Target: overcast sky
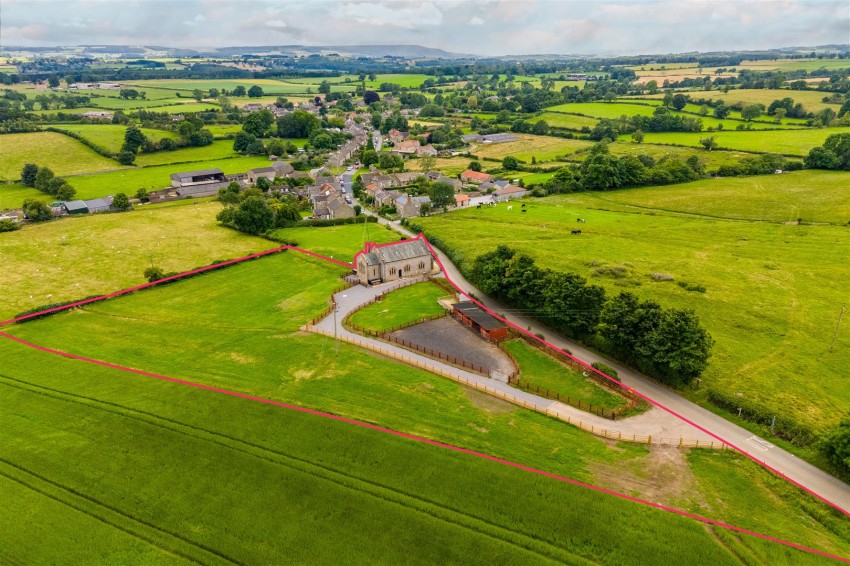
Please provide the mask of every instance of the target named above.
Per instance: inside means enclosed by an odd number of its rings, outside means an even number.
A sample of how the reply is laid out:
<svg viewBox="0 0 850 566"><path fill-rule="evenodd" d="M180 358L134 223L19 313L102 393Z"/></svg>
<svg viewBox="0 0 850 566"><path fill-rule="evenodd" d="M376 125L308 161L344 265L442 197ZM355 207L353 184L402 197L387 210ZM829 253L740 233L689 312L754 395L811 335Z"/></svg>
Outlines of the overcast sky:
<svg viewBox="0 0 850 566"><path fill-rule="evenodd" d="M0 0L0 45L42 46L87 44L158 45L194 48L231 46L303 44L308 45L417 44L457 52L484 55L551 53L574 54L631 54L746 49L850 42L850 0L621 0L617 1L539 0L342 0Z"/></svg>

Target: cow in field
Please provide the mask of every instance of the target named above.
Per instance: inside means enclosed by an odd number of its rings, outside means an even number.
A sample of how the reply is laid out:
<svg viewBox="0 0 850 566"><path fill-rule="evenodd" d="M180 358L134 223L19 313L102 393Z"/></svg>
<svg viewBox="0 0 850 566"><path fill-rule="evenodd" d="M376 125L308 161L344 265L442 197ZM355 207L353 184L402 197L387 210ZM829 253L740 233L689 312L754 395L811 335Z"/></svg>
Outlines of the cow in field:
<svg viewBox="0 0 850 566"><path fill-rule="evenodd" d="M572 230L571 233L573 235L578 235L582 233L582 231L580 230Z"/></svg>

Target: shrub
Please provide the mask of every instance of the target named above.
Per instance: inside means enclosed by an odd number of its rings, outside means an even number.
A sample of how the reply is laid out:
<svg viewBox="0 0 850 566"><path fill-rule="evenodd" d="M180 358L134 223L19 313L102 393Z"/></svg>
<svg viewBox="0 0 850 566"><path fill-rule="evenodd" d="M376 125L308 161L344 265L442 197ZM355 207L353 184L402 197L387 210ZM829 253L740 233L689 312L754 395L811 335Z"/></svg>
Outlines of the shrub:
<svg viewBox="0 0 850 566"><path fill-rule="evenodd" d="M594 362L590 365L596 369L614 379L620 381L618 377L618 373L615 369L608 365L601 362Z"/></svg>
<svg viewBox="0 0 850 566"><path fill-rule="evenodd" d="M687 291L705 293L707 288L699 284L693 284L682 281L678 281L677 284L678 285Z"/></svg>

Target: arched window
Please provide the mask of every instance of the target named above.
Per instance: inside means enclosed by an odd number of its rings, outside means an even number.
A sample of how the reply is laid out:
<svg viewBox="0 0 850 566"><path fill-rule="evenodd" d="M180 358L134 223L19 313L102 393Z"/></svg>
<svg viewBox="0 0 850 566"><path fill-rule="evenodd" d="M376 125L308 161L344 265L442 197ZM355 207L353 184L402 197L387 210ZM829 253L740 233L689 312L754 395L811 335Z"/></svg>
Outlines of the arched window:
<svg viewBox="0 0 850 566"><path fill-rule="evenodd" d="M425 269L425 262L423 261L424 262L420 262L419 267L420 271L421 270Z"/></svg>
<svg viewBox="0 0 850 566"><path fill-rule="evenodd" d="M406 266L405 264L404 271L406 272L410 272L411 268L409 264L407 264Z"/></svg>

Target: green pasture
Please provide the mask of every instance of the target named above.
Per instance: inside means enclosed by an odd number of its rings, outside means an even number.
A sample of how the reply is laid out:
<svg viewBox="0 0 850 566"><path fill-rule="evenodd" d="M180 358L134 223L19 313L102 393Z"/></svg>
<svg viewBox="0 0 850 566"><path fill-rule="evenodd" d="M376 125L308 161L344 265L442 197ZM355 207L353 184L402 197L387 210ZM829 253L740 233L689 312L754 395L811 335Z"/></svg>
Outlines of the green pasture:
<svg viewBox="0 0 850 566"><path fill-rule="evenodd" d="M179 104L175 104L155 106L144 108L150 112L163 112L171 114L178 114L214 111L221 111L221 107L217 103L207 102L198 103L193 101Z"/></svg>
<svg viewBox="0 0 850 566"><path fill-rule="evenodd" d="M3 299L0 303L0 318L5 319L25 310L49 303L76 299L95 294L101 294L144 283L143 271L153 263L167 272L184 271L222 259L230 259L274 247L272 242L250 237L218 225L214 217L221 208L220 203L185 200L166 204L137 206L134 212L77 216L41 224L29 225L18 231L0 234L0 254L6 267L0 274L0 286L3 290Z"/></svg>
<svg viewBox="0 0 850 566"><path fill-rule="evenodd" d="M595 118L584 116L580 116L573 114L567 114L559 112L546 112L527 121L534 123L545 120L550 127L572 129L580 129L584 127L592 128L599 122Z"/></svg>
<svg viewBox="0 0 850 566"><path fill-rule="evenodd" d="M695 147L701 147L699 140L712 135L721 149L727 149L763 153L777 153L790 156L805 157L811 149L822 145L826 138L833 134L850 132L850 128L837 128L806 129L790 130L701 132L696 133L678 132L645 133L644 143L651 144L673 145ZM631 136L623 135L620 140L629 140Z"/></svg>
<svg viewBox="0 0 850 566"><path fill-rule="evenodd" d="M43 193L33 188L27 187L20 183L14 183L10 184L0 184L0 211L20 207L25 199L32 198L48 203L54 201L54 197L45 193Z"/></svg>
<svg viewBox="0 0 850 566"><path fill-rule="evenodd" d="M563 364L522 340L516 339L505 342L501 345L515 360L520 369L519 377L522 383L550 390L552 396L556 394L606 409L614 410L625 406L627 402L625 398L608 390L585 377L577 370Z"/></svg>
<svg viewBox="0 0 850 566"><path fill-rule="evenodd" d="M727 106L740 102L745 104L760 103L767 107L775 100L790 97L797 103L802 103L806 111L817 112L828 107L838 111L839 105L823 103L822 99L828 94L821 91L810 91L783 89L731 89L727 92L716 90L691 93L696 97L723 101ZM648 95L644 98L663 98L664 94Z"/></svg>
<svg viewBox="0 0 850 566"><path fill-rule="evenodd" d="M264 91L268 90L271 91L282 84L282 81L271 79L251 78L249 79L166 79L134 80L127 83L126 87L157 88L162 89L186 91L190 93L196 89L207 91L211 88L215 88L220 90L224 89L231 91L238 86L243 86L246 90L255 85L262 87Z"/></svg>
<svg viewBox="0 0 850 566"><path fill-rule="evenodd" d="M783 118L780 124L776 123L774 118L764 113L760 118L750 121L754 128L760 124L760 129L769 128L779 128L786 129L792 126L805 126L808 119L800 118ZM662 98L647 96L642 97L628 98L622 98L618 99L619 102L633 104L647 104L657 107L663 104ZM742 117L740 111L732 111L729 116L725 121L731 120L732 124L725 124L724 128L734 129L738 125L738 121L745 121ZM688 103L681 111L699 116L702 106L694 103ZM706 106L708 111L708 116L712 117L713 108ZM699 94L693 93L694 98L700 98Z"/></svg>
<svg viewBox="0 0 850 566"><path fill-rule="evenodd" d="M351 263L355 254L363 249L365 242L374 242L380 244L396 241L400 238L397 233L375 223L368 223L321 227L299 227L278 229L272 232L271 237L332 258Z"/></svg>
<svg viewBox="0 0 850 566"><path fill-rule="evenodd" d="M355 325L377 332L383 332L404 325L409 325L424 317L437 316L446 312L445 308L438 303L439 299L449 294L446 290L432 282L423 282L393 291L385 295L382 300L357 311L350 316L350 321Z"/></svg>
<svg viewBox="0 0 850 566"><path fill-rule="evenodd" d="M230 134L235 134L243 130L241 124L210 124L203 126L207 129L215 136L224 136Z"/></svg>
<svg viewBox="0 0 850 566"><path fill-rule="evenodd" d="M168 164L179 164L197 161L207 161L219 159L242 158L241 154L233 150L233 140L218 140L207 146L195 147L186 147L170 151L159 151L152 153L139 153L134 164L142 167L154 166Z"/></svg>
<svg viewBox="0 0 850 566"><path fill-rule="evenodd" d="M103 124L61 124L56 126L57 128L75 133L81 136L94 144L114 153L118 153L123 145L125 134L127 127L123 125ZM177 135L173 132L158 129L142 128L141 131L147 138L154 141L158 141L164 138L176 139Z"/></svg>
<svg viewBox="0 0 850 566"><path fill-rule="evenodd" d="M656 106L652 105L622 103L592 102L590 103L574 103L564 104L547 108L548 113L555 113L559 112L580 114L597 118L618 119L623 116L630 117L636 115L652 117ZM686 117L702 119L703 130L710 128L716 129L721 126L725 130L733 130L740 124L745 124L742 120L727 119L719 120L709 115L704 116L672 110L673 113ZM781 128L788 128L787 119L785 124L778 125L771 122L753 121L748 123L753 129L758 130ZM698 106L691 105L698 113Z"/></svg>
<svg viewBox="0 0 850 566"><path fill-rule="evenodd" d="M717 342L696 397L703 399L711 388L768 410L787 422L799 422L819 432L835 425L850 409L850 382L843 378L850 370L850 330L841 328L832 354L828 351L841 305L846 299L846 281L850 280L850 234L845 226L801 226L759 221L732 221L667 212L683 206L685 185L646 190L655 197L650 209L625 204L632 196L639 203L642 189L615 192L566 195L528 202L527 213L521 215L501 207L469 210L417 219L427 232L462 253L467 262L505 242L504 234L510 234L509 245L534 257L541 266L579 273L613 293L628 291L667 307L693 309ZM796 178L809 190L794 187L794 177L780 175L761 178L767 188L755 189L744 180L708 180L696 185L700 193L689 195L688 213L726 214L754 218L760 205L765 207L764 220L774 220L795 210L810 210L812 218L837 218L832 206L841 201L845 185L830 187L831 179L805 175ZM569 235L578 217L586 218L580 237ZM678 282L706 287L705 293L686 291ZM676 281L654 281L651 273L671 274ZM824 189L832 195L825 199L819 194Z"/></svg>
<svg viewBox="0 0 850 566"><path fill-rule="evenodd" d="M128 374L113 375L112 370L47 356L4 340L0 352L11 352L17 364L0 372L0 386L12 391L2 398L17 410L0 412L3 428L14 441L3 447L5 460L85 493L95 484L98 503L133 509L162 530L171 533L187 498L196 528L187 530L188 537L263 562L264 548L304 522L284 520L277 515L292 507L319 510L323 500L341 504L327 489L306 489L310 481L265 476L265 463L234 460L237 454L219 453L220 445L237 441L243 455L261 449L265 459L317 464L347 484L366 477L382 494L415 493L420 502L447 503L478 520L536 534L535 539L574 552L587 546L576 541L584 529L554 527L548 511L531 512L522 507L532 494L561 484L545 481L535 491L524 488L525 475L499 469L490 480L478 461L459 473L474 482L452 481L450 463L417 444L415 454L349 434L375 434L287 411ZM613 481L595 473L599 466L630 469L646 478L650 471L646 447L612 445L566 424L471 391L455 383L320 336L298 332L299 325L321 311L344 269L289 251L12 328L14 335L54 348L253 395L322 410L503 457L586 481ZM743 517L741 526L844 553L850 546L843 533L831 534L798 507L816 510L826 524L832 514L794 490L777 491L768 472L756 469L750 475L727 474L726 482L774 501L769 512ZM713 510L736 501L716 501L686 490L652 497L722 519ZM258 499L267 508L279 489L293 489L303 489L259 518L231 523L227 518L251 513L240 506ZM591 502L566 494L544 497L561 518L570 511L593 516ZM598 514L601 524L617 526L621 518L647 532L645 520L635 523L623 501L611 500L612 509ZM620 564L635 552L631 541L626 554L610 543L588 555L603 562L614 551ZM228 474L239 478L238 498L229 499L230 491L212 490L200 478L215 478L216 485L233 483ZM416 468L416 474L401 471L402 484L386 479L397 461ZM157 431L124 427L124 414L133 415L133 427L157 424ZM639 496L646 479L630 486L617 486ZM357 502L361 513L372 513L376 507L369 501ZM176 426L180 433L179 448L166 440ZM169 514L157 514L154 500L168 504ZM132 451L121 451L125 436L135 439ZM303 500L312 491L322 492L319 500ZM87 412L93 406L106 419L107 423ZM266 545L249 544L255 535L267 541ZM203 473L194 471L195 462L206 462ZM679 547L664 539L665 553ZM132 475L109 472L114 469L133 469ZM245 533L263 533L274 527L276 537ZM76 401L73 408L61 408L69 397ZM98 473L99 482L88 481L88 473ZM209 518L195 510L210 507ZM188 492L181 477L196 487ZM326 473L312 466L312 477ZM469 492L473 483L486 492ZM690 476L686 462L680 472Z"/></svg>
<svg viewBox="0 0 850 566"><path fill-rule="evenodd" d="M679 185L587 194L588 201L596 201L600 207L616 203L625 206L624 210L680 213L739 220L778 222L796 221L801 218L806 222L841 224L850 224L850 173L818 170L808 170L775 175L701 180ZM620 144L612 144L612 149Z"/></svg>
<svg viewBox="0 0 850 566"><path fill-rule="evenodd" d="M4 443L0 489L5 501L25 504L25 515L39 521L31 526L18 514L0 512L5 556L26 563L43 561L255 563L335 561L343 556L351 563L401 562L419 564L454 562L489 564L494 562L642 564L646 555L669 563L687 560L695 564L743 564L698 522L484 460L314 416L63 359L53 359L4 340L0 349L20 362L0 377L3 403L14 410L0 411L0 420L10 439ZM811 557L791 549L776 549L729 534L739 544L753 544L759 557L776 552L780 563L815 563ZM52 373L39 371L44 363L56 368Z"/></svg>
<svg viewBox="0 0 850 566"><path fill-rule="evenodd" d="M750 69L760 71L778 70L782 71L801 70L811 71L818 70L822 68L829 70L838 69L846 69L850 68L850 63L845 59L816 59L789 59L767 60L745 61L735 68L742 69Z"/></svg>
<svg viewBox="0 0 850 566"><path fill-rule="evenodd" d="M226 174L242 173L252 168L268 166L269 162L265 156L241 156L225 159L216 159L185 164L155 165L125 169L108 173L80 175L68 178L68 182L77 189L77 198L89 199L122 192L130 195L135 194L138 189L157 190L171 186L170 175L177 172L219 168ZM164 158L173 159L170 155L176 152L158 152L156 159Z"/></svg>
<svg viewBox="0 0 850 566"><path fill-rule="evenodd" d="M97 102L104 99L113 99L123 100L120 96L120 91L97 89L65 89L64 93L85 95L91 97L92 101ZM136 88L134 89L140 92L145 92L145 100L168 99L174 98L174 93L167 90L151 88L152 89ZM135 88L128 85L129 86L121 88Z"/></svg>
<svg viewBox="0 0 850 566"><path fill-rule="evenodd" d="M23 166L28 163L34 163L40 166L48 166L56 175L64 176L90 172L104 171L122 169L121 165L114 161L99 154L79 141L59 133L51 132L37 132L35 133L21 133L0 135L0 181L18 180Z"/></svg>

